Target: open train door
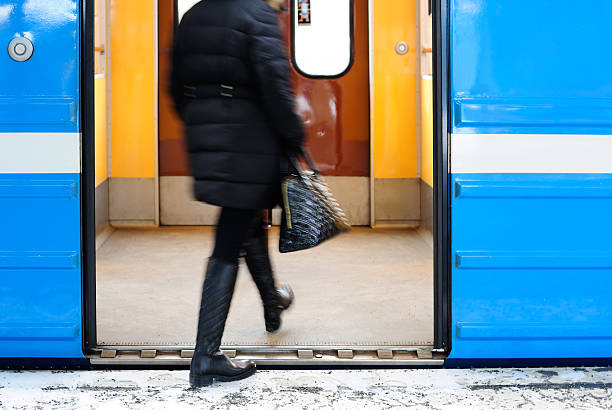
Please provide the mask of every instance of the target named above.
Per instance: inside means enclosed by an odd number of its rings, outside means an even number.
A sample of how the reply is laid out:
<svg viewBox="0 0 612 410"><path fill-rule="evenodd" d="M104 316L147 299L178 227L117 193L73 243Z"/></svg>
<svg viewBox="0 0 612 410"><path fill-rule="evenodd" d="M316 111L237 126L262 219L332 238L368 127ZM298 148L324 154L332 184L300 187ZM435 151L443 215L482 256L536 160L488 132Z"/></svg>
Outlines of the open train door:
<svg viewBox="0 0 612 410"><path fill-rule="evenodd" d="M612 356L612 247L610 236L612 229L612 117L610 61L612 5L602 2L593 7L571 1L545 2L451 0L451 60L450 67L452 206L452 360L494 359L599 358Z"/></svg>
<svg viewBox="0 0 612 410"><path fill-rule="evenodd" d="M80 2L73 0L54 2L12 0L0 6L0 119L0 358L83 358L82 335L81 256L81 180L80 123L83 112L80 105L80 41L82 16Z"/></svg>
<svg viewBox="0 0 612 410"><path fill-rule="evenodd" d="M222 347L238 358L251 357L262 363L295 365L329 363L344 365L442 365L448 346L448 204L448 183L436 185L426 164L440 163L437 179L447 180L446 142L437 143L439 153L433 161L430 131L419 130L419 111L431 113L431 98L420 98L419 85L428 97L431 93L431 70L423 74L419 62L432 51L431 43L420 42L418 27L431 27L428 1L383 3L364 0L316 1L309 8L313 24L299 24L300 2L286 0L287 11L278 15L288 48L300 114L304 114L310 151L356 229L313 254L273 255L281 277L294 285L300 302L285 320L285 333L265 334L254 288L247 279L238 285ZM194 201L180 126L167 92L173 30L180 17L192 7L192 1L157 1L157 13L135 1L116 2L109 15L110 95L111 137L110 154L107 195L100 195L108 205L108 224L115 229L99 243L96 272L88 266L87 354L93 365L144 364L188 364L192 354L203 262L211 241L216 209ZM154 193L153 174L116 172L122 162L153 164L159 159L159 228L135 229L127 224L154 222L151 217L126 217L125 210L139 210L155 196L124 188L123 182L146 182ZM431 222L432 201L443 216L437 219L436 272L440 272L434 301ZM158 157L154 155L155 133L151 132L155 117L159 119ZM149 93L158 78L158 111ZM159 38L158 68L149 48ZM139 35L124 43L122 34L137 27ZM421 25L416 16L420 10L429 25ZM331 312L328 300L343 300ZM325 48L341 51L337 63L334 54ZM151 23L157 15L158 37ZM432 124L431 117L423 116L422 123ZM141 253L131 246L145 244ZM143 55L147 64L135 64ZM430 194L435 188L437 199L433 202ZM154 242L141 241L144 236L153 238ZM103 183L94 188L103 192ZM166 240L168 234L178 241ZM446 133L437 134L446 141Z"/></svg>

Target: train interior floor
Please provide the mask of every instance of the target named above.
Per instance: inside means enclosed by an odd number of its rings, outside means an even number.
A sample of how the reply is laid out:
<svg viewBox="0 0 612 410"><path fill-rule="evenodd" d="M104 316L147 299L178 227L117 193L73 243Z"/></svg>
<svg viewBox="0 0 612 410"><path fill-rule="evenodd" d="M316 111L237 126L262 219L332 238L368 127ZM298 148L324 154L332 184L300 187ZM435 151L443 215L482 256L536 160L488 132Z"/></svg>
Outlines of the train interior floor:
<svg viewBox="0 0 612 410"><path fill-rule="evenodd" d="M433 252L431 243L423 233L413 230L356 228L313 249L289 254L281 254L277 252L278 230L274 227L270 232L270 251L278 281L290 284L296 293L296 303L283 315L283 326L277 334L266 334L259 294L242 262L222 345L229 347L288 346L307 347L431 346L433 342ZM189 347L194 346L201 287L205 262L212 249L213 229L209 227L164 227L153 229L119 229L114 231L97 251L97 343L102 346L130 346Z"/></svg>

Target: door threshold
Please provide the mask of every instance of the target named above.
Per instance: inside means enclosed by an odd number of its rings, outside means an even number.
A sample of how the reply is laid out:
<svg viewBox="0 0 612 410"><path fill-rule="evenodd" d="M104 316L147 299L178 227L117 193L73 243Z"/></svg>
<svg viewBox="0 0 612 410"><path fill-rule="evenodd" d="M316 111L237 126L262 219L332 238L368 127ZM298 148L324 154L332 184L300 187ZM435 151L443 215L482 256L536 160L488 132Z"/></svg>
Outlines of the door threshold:
<svg viewBox="0 0 612 410"><path fill-rule="evenodd" d="M404 348L382 347L357 347L331 348L327 347L311 349L307 348L271 347L259 347L235 348L223 348L224 353L229 357L241 360L254 360L258 365L267 366L336 366L340 367L349 366L361 367L366 366L393 366L420 367L443 366L446 355L436 351L431 347L414 347ZM92 365L111 366L189 366L193 353L193 347L180 348L132 347L105 347L94 349L88 358Z"/></svg>

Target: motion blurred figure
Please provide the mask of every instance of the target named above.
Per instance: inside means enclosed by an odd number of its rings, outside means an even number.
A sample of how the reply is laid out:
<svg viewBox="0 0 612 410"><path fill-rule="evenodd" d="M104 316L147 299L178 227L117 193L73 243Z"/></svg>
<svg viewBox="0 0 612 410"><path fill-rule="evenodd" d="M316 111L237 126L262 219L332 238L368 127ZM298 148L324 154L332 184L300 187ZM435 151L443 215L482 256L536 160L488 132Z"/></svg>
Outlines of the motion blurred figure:
<svg viewBox="0 0 612 410"><path fill-rule="evenodd" d="M219 350L238 271L238 260L242 251L262 299L267 332L275 332L281 327L280 313L292 304L293 294L289 287L276 288L268 255L268 246L263 223L263 210L273 208L280 200L281 159L300 152L304 134L302 123L294 110L294 98L289 79L289 65L277 20L282 1L246 0L205 0L198 3L185 14L175 34L171 87L176 109L185 124L185 133L190 165L194 181L194 193L197 200L222 207L217 225L214 251L209 261L203 287L195 351L191 366L190 379L191 386L204 386L216 381L232 381L251 376L255 371L254 362L230 360Z"/></svg>

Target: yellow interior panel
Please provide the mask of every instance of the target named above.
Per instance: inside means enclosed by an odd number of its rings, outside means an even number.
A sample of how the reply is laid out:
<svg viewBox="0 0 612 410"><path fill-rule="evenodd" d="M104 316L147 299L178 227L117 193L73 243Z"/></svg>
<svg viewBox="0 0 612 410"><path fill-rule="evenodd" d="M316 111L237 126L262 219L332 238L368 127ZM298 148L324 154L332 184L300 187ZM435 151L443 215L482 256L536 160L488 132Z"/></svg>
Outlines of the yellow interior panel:
<svg viewBox="0 0 612 410"><path fill-rule="evenodd" d="M418 176L417 161L417 103L417 99L418 55L416 5L413 0L388 0L384 1L372 1L371 7L373 56L372 61L373 82L372 87L372 127L373 169L375 178L414 178ZM396 51L396 45L401 42L407 43L409 51L403 56Z"/></svg>
<svg viewBox="0 0 612 410"><path fill-rule="evenodd" d="M95 91L95 183L96 187L106 180L108 176L107 151L107 129L106 106L106 80L104 76L97 76L94 83Z"/></svg>
<svg viewBox="0 0 612 410"><path fill-rule="evenodd" d="M421 80L421 166L421 179L433 188L433 81L431 76L424 76Z"/></svg>
<svg viewBox="0 0 612 410"><path fill-rule="evenodd" d="M111 79L112 99L111 103L112 127L111 153L112 157L112 177L136 178L155 178L156 110L156 43L156 33L155 0L116 0L111 3Z"/></svg>

